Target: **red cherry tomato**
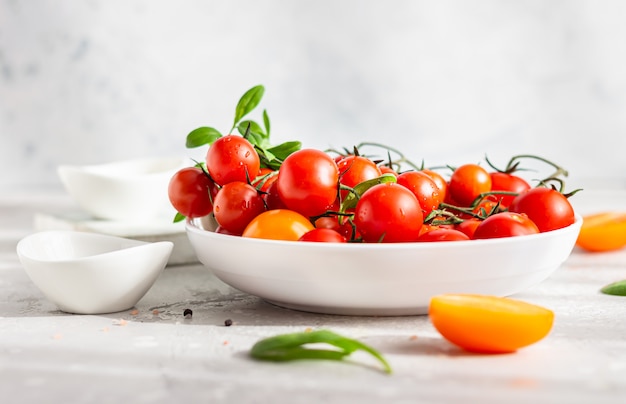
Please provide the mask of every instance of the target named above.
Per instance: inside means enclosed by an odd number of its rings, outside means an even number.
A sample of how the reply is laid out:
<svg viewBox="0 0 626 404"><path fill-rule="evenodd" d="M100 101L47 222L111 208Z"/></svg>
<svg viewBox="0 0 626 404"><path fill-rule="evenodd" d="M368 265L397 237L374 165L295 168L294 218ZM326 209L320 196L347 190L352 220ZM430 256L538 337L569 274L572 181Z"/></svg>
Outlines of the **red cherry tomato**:
<svg viewBox="0 0 626 404"><path fill-rule="evenodd" d="M187 217L192 218L202 217L211 213L213 208L212 202L212 198L217 192L217 188L214 182L204 173L202 169L195 167L188 167L180 170L173 175L169 183L168 190L169 199L173 207L181 214Z"/></svg>
<svg viewBox="0 0 626 404"><path fill-rule="evenodd" d="M395 176L396 178L398 175L398 174L394 169L390 167L385 165L380 165L379 168L381 172L381 174L391 174Z"/></svg>
<svg viewBox="0 0 626 404"><path fill-rule="evenodd" d="M219 225L228 231L234 234L241 234L251 220L266 210L262 196L253 186L244 182L236 181L225 184L218 192L214 200L214 207L213 212L216 220Z"/></svg>
<svg viewBox="0 0 626 404"><path fill-rule="evenodd" d="M234 181L248 182L256 177L260 168L260 158L253 145L246 139L241 136L235 135L228 135L217 139L208 149L206 157L206 164L207 170L214 181L221 186Z"/></svg>
<svg viewBox="0 0 626 404"><path fill-rule="evenodd" d="M444 177L439 173L435 171L429 169L425 169L420 171L428 175L435 183L439 189L440 199L441 197L442 201L446 199L447 189L448 187L448 183Z"/></svg>
<svg viewBox="0 0 626 404"><path fill-rule="evenodd" d="M314 149L302 149L289 155L281 165L276 183L278 194L283 202L288 208L308 217L319 215L325 212L336 200L338 187L339 173L336 163L327 153Z"/></svg>
<svg viewBox="0 0 626 404"><path fill-rule="evenodd" d="M299 241L320 242L326 242L345 243L347 242L346 238L336 231L331 229L323 228L316 228L309 231L300 237Z"/></svg>
<svg viewBox="0 0 626 404"><path fill-rule="evenodd" d="M464 164L455 169L451 176L448 187L448 191L452 199L459 202L463 206L470 206L475 199L481 194L490 191L492 183L489 173L482 167L476 164Z"/></svg>
<svg viewBox="0 0 626 404"><path fill-rule="evenodd" d="M280 209L287 209L287 207L280 197L278 193L277 186L277 176L275 176L270 182L265 194L263 197L266 203L267 210Z"/></svg>
<svg viewBox="0 0 626 404"><path fill-rule="evenodd" d="M266 168L262 168L259 175L253 180L251 184L261 192L267 192L270 186L277 178L278 172Z"/></svg>
<svg viewBox="0 0 626 404"><path fill-rule="evenodd" d="M438 228L426 232L419 236L417 241L424 242L452 241L461 241L470 240L470 238L464 233L458 230L446 228Z"/></svg>
<svg viewBox="0 0 626 404"><path fill-rule="evenodd" d="M428 216L433 210L438 208L443 199L440 189L430 176L420 171L409 171L398 175L397 179L397 183L409 189L417 198L422 209L424 217Z"/></svg>
<svg viewBox="0 0 626 404"><path fill-rule="evenodd" d="M536 187L518 195L511 203L509 210L527 215L537 226L541 232L550 231L569 226L575 222L575 214L572 206L566 197L562 194L554 189L542 187Z"/></svg>
<svg viewBox="0 0 626 404"><path fill-rule="evenodd" d="M501 212L488 217L477 226L474 233L474 239L483 239L498 238L537 234L539 230L533 221L525 215L512 212Z"/></svg>
<svg viewBox="0 0 626 404"><path fill-rule="evenodd" d="M423 214L419 202L413 193L405 187L396 183L386 183L376 185L365 191L357 203L354 215L354 224L365 242L383 242L387 243L416 241L419 236L423 221Z"/></svg>
<svg viewBox="0 0 626 404"><path fill-rule="evenodd" d="M490 173L492 183L491 191L499 191L514 192L518 194L525 192L531 188L527 181L520 177L511 174L500 172L494 172ZM500 205L503 209L507 208L515 197L514 195L493 195L492 198L497 201L500 200Z"/></svg>
<svg viewBox="0 0 626 404"><path fill-rule="evenodd" d="M339 181L341 184L351 188L364 181L376 178L382 174L380 168L372 161L366 157L351 155L342 159L336 164L339 171ZM342 199L347 195L348 191L342 190L341 194Z"/></svg>
<svg viewBox="0 0 626 404"><path fill-rule="evenodd" d="M464 220L460 223L459 223L454 226L455 229L464 233L471 239L473 238L475 231L478 225L483 221L477 218L469 218Z"/></svg>
<svg viewBox="0 0 626 404"><path fill-rule="evenodd" d="M360 234L356 230L353 224L351 224L349 220L344 217L340 224L339 217L335 216L328 216L326 217L321 217L316 220L314 224L316 228L323 229L331 229L337 232L341 235L348 240L355 240L359 238Z"/></svg>

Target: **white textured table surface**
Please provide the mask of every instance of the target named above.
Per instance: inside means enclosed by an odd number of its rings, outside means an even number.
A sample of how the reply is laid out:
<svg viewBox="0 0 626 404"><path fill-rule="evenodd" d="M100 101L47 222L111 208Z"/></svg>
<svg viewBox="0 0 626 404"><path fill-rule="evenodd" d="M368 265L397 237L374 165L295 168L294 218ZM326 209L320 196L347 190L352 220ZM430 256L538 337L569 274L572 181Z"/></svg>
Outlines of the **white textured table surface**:
<svg viewBox="0 0 626 404"><path fill-rule="evenodd" d="M517 353L502 355L478 355L466 353L443 340L424 316L379 318L320 315L281 309L227 287L199 265L169 266L134 310L107 315L87 316L64 314L45 299L23 271L14 249L19 239L33 232L32 221L35 212L57 213L74 207L63 194L0 195L0 395L2 402L115 403L125 400L133 403L174 402L318 402L335 403L356 402L431 403L452 402L626 403L626 298L601 295L598 289L615 280L626 279L626 250L593 255L575 251L565 264L543 283L514 297L551 308L556 314L553 330L546 339ZM387 357L395 373L385 376L368 357L353 355L358 364L316 361L277 364L257 362L248 357L249 348L260 338L286 332L302 331L308 328L328 328L372 345ZM183 310L193 309L193 318L184 319ZM229 318L234 322L229 328L223 324ZM624 201L622 193L615 201Z"/></svg>

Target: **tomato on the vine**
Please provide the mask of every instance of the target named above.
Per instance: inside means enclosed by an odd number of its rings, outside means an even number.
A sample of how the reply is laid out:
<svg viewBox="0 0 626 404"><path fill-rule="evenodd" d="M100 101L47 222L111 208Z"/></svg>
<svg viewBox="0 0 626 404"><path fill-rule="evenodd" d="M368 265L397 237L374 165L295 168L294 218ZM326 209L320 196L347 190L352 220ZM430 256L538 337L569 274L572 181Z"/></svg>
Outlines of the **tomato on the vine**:
<svg viewBox="0 0 626 404"><path fill-rule="evenodd" d="M523 214L511 212L501 212L488 217L475 228L473 239L484 239L508 237L527 235L539 233L539 230L533 221Z"/></svg>
<svg viewBox="0 0 626 404"><path fill-rule="evenodd" d="M173 207L181 214L187 217L192 218L202 217L211 213L213 209L212 200L218 190L215 184L201 168L195 167L188 167L180 170L174 174L170 180L168 187L168 197Z"/></svg>
<svg viewBox="0 0 626 404"><path fill-rule="evenodd" d="M354 216L354 224L365 242L404 242L415 241L419 236L423 221L422 209L415 195L405 187L396 183L384 183L373 186L362 194L356 206Z"/></svg>
<svg viewBox="0 0 626 404"><path fill-rule="evenodd" d="M379 168L381 172L381 174L391 174L395 176L396 178L398 175L398 174L392 167L385 165L380 165Z"/></svg>
<svg viewBox="0 0 626 404"><path fill-rule="evenodd" d="M306 233L314 228L313 224L305 217L299 213L286 209L275 209L266 211L255 217L244 230L242 235L244 237L292 241L296 241Z"/></svg>
<svg viewBox="0 0 626 404"><path fill-rule="evenodd" d="M492 181L490 175L484 168L477 164L465 164L456 168L451 175L448 187L448 191L452 199L459 202L463 206L470 206L472 203L480 194L488 192L491 190Z"/></svg>
<svg viewBox="0 0 626 404"><path fill-rule="evenodd" d="M448 183L444 177L439 173L433 170L429 169L424 169L420 171L429 176L435 183L439 189L439 192L441 200L445 201L448 187Z"/></svg>
<svg viewBox="0 0 626 404"><path fill-rule="evenodd" d="M335 230L326 228L316 228L309 231L300 237L298 241L321 242L347 243L346 238Z"/></svg>
<svg viewBox="0 0 626 404"><path fill-rule="evenodd" d="M569 226L575 222L575 215L574 210L567 197L558 191L551 188L543 187L535 187L521 194L514 198L509 207L509 211L525 214L535 223L541 232L554 230Z"/></svg>
<svg viewBox="0 0 626 404"><path fill-rule="evenodd" d="M220 189L215 197L213 212L216 220L219 225L228 231L235 234L241 234L251 220L266 210L262 195L251 185L244 182L234 181L226 184Z"/></svg>
<svg viewBox="0 0 626 404"><path fill-rule="evenodd" d="M277 178L277 172L268 168L262 168L258 176L250 183L261 192L267 192L270 186Z"/></svg>
<svg viewBox="0 0 626 404"><path fill-rule="evenodd" d="M466 219L459 223L454 225L455 229L462 232L467 235L470 239L474 237L475 230L482 221L481 219L475 218L470 218Z"/></svg>
<svg viewBox="0 0 626 404"><path fill-rule="evenodd" d="M397 179L397 183L409 189L416 197L422 209L424 217L428 216L433 210L438 208L441 202L443 202L443 196L440 192L440 189L430 176L420 171L408 171L398 175Z"/></svg>
<svg viewBox="0 0 626 404"><path fill-rule="evenodd" d="M490 175L492 184L491 187L491 191L498 191L513 192L519 194L529 190L531 187L527 181L520 177L515 175L502 172L492 172ZM490 197L500 201L500 206L505 209L509 206L516 195L499 195L495 194Z"/></svg>
<svg viewBox="0 0 626 404"><path fill-rule="evenodd" d="M327 153L314 149L302 149L289 155L283 162L279 170L278 178L276 182L278 194L283 203L290 209L308 217L316 216L324 213L335 201L337 197L339 173L336 163Z"/></svg>
<svg viewBox="0 0 626 404"><path fill-rule="evenodd" d="M417 241L422 242L428 242L451 241L465 241L470 239L466 234L458 230L447 228L437 228L432 230L431 230L424 233L418 237Z"/></svg>
<svg viewBox="0 0 626 404"><path fill-rule="evenodd" d="M269 184L263 196L268 210L279 209L287 209L287 207L280 197L278 193L277 186L277 175L269 179Z"/></svg>
<svg viewBox="0 0 626 404"><path fill-rule="evenodd" d="M339 180L340 184L351 188L360 183L365 181L379 177L382 174L380 168L371 160L363 156L351 155L346 157L345 157L337 162L337 167L339 171ZM347 195L348 191L342 189L341 193L342 199Z"/></svg>
<svg viewBox="0 0 626 404"><path fill-rule="evenodd" d="M241 136L235 135L229 135L218 138L209 148L206 155L206 164L207 170L214 181L221 186L234 181L248 182L255 178L259 172L260 166L260 159L258 154L254 147L248 140Z"/></svg>

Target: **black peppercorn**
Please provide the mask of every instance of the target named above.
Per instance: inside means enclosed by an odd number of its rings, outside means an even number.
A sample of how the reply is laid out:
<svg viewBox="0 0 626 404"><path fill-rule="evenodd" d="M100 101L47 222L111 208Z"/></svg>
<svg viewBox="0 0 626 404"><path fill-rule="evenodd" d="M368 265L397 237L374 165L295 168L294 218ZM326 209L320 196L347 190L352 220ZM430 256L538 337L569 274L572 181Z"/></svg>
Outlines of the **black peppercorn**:
<svg viewBox="0 0 626 404"><path fill-rule="evenodd" d="M233 323L234 322L230 319L226 319L228 320L225 320L224 325L228 327L232 325Z"/></svg>

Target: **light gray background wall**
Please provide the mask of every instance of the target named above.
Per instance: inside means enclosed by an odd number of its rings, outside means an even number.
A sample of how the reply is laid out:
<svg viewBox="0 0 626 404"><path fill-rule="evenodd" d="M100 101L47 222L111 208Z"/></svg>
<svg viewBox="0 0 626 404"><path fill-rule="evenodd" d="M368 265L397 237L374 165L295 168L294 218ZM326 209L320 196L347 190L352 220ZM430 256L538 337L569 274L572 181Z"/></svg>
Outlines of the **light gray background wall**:
<svg viewBox="0 0 626 404"><path fill-rule="evenodd" d="M272 119L275 142L299 138L308 147L350 146L362 140L381 141L404 150L411 158L433 164L454 164L481 159L485 153L502 164L514 153L534 153L557 160L570 170L573 184L588 187L626 186L626 3L620 0L552 1L426 1L324 0L310 1L252 0L224 1L96 0L0 0L0 191L17 187L61 187L54 170L59 163L90 164L144 156L188 154L184 147L185 134L198 126L209 125L228 131L236 101L247 88L260 83L267 87L264 103Z"/></svg>

